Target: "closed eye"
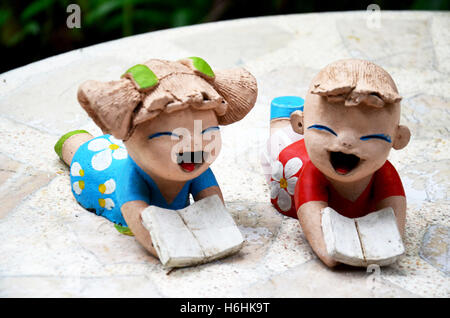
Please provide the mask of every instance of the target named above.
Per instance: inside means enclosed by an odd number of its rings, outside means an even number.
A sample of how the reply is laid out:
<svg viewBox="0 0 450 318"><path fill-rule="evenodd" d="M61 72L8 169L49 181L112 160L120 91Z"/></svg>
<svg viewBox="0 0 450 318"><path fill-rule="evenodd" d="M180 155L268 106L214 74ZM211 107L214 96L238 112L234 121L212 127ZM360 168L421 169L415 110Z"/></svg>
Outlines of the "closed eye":
<svg viewBox="0 0 450 318"><path fill-rule="evenodd" d="M162 136L174 136L178 138L180 137L180 136L174 133L170 132L158 132L156 133L155 133L149 136L148 139L152 139L155 138Z"/></svg>
<svg viewBox="0 0 450 318"><path fill-rule="evenodd" d="M209 131L218 130L220 130L219 126L212 126L210 127L209 127L205 129L201 132L203 134Z"/></svg>
<svg viewBox="0 0 450 318"><path fill-rule="evenodd" d="M328 127L323 125L319 125L315 124L316 125L312 125L308 127L308 129L312 129L323 130L328 132L336 136L338 135L332 130L332 129Z"/></svg>
<svg viewBox="0 0 450 318"><path fill-rule="evenodd" d="M383 140L389 143L393 142L392 141L390 136L385 134L371 134L373 135L369 135L360 137L360 140L364 140L377 139Z"/></svg>

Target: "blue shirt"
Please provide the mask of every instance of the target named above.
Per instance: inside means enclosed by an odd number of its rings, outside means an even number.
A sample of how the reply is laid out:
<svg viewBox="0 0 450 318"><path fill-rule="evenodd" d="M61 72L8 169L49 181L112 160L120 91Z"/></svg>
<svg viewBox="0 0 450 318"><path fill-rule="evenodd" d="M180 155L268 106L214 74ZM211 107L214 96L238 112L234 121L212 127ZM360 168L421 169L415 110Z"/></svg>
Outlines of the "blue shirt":
<svg viewBox="0 0 450 318"><path fill-rule="evenodd" d="M125 170L120 176L119 178L122 189L118 193L119 197L118 198L122 205L126 202L140 200L144 201L148 204L157 206L163 208L175 210L186 208L189 204L189 194L191 194L195 197L199 192L209 187L218 185L214 175L210 168L209 168L198 177L187 181L175 198L170 204L166 201L157 185L150 176L146 173L129 157L128 158L130 168Z"/></svg>
<svg viewBox="0 0 450 318"><path fill-rule="evenodd" d="M189 206L189 195L191 194L195 197L199 192L209 187L218 185L214 175L210 168L199 176L186 182L173 201L169 205L153 179L139 167L128 154L122 142L109 135L103 135L88 141L79 147L72 160L71 167L71 182L73 195L79 204L88 210L104 217L119 225L127 226L120 209L126 202L140 200L152 205L168 209L181 209Z"/></svg>

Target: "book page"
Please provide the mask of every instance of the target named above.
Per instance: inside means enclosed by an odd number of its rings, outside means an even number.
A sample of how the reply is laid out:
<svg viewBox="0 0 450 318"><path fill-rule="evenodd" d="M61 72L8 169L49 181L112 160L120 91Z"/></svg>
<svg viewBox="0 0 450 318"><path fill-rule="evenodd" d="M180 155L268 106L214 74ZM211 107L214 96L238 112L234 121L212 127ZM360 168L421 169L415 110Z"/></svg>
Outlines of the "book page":
<svg viewBox="0 0 450 318"><path fill-rule="evenodd" d="M205 256L201 248L196 239L180 217L177 211L173 210L165 209L154 206L150 206L141 213L144 227L149 230L152 241L162 264L169 267L180 266L186 266L200 262Z"/></svg>
<svg viewBox="0 0 450 318"><path fill-rule="evenodd" d="M363 217L355 219L357 225L360 238L366 260L368 264L375 263L379 265L387 265L394 262L398 257L404 253L404 247L401 236L398 229L396 220L393 209L389 207L369 214Z"/></svg>
<svg viewBox="0 0 450 318"><path fill-rule="evenodd" d="M346 264L357 266L364 266L364 259L359 238L354 221L354 220L343 216L331 208L328 207L322 210L322 229L327 249L328 254L336 260Z"/></svg>
<svg viewBox="0 0 450 318"><path fill-rule="evenodd" d="M196 239L202 250L207 258L218 258L231 253L240 249L243 243L243 237L230 214L227 210L218 196L214 195L198 201L186 208L178 211L184 222Z"/></svg>

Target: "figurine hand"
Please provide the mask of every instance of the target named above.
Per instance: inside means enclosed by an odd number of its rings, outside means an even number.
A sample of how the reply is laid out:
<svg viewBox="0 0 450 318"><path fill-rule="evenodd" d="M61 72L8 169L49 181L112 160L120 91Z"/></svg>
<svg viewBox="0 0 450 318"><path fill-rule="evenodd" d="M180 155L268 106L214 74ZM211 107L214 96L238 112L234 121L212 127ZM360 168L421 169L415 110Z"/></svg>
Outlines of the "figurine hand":
<svg viewBox="0 0 450 318"><path fill-rule="evenodd" d="M148 231L142 224L141 212L148 207L147 203L143 201L131 201L124 204L121 209L123 215L126 222L130 229L133 233L137 241L153 255L153 256L158 257L156 251L153 246L151 237Z"/></svg>
<svg viewBox="0 0 450 318"><path fill-rule="evenodd" d="M328 204L322 201L312 201L302 205L298 211L298 218L306 238L311 246L313 250L323 263L329 267L334 267L339 263L335 260L328 254L322 230L321 221L321 213L322 209L326 208Z"/></svg>

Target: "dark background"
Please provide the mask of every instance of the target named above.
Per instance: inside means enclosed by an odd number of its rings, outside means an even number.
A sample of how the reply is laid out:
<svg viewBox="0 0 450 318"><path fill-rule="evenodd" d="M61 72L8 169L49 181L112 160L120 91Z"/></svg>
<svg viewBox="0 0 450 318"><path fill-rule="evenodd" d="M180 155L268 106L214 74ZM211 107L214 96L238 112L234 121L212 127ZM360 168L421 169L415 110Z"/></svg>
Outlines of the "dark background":
<svg viewBox="0 0 450 318"><path fill-rule="evenodd" d="M257 1L243 0L138 0L36 0L32 1L12 0L1 0L0 9L0 46L2 61L0 68L0 73L47 57L94 44L127 36L162 29L215 21L250 17L297 13L333 11L365 10L370 3L377 3L382 10L450 10L450 0L428 0L370 1L341 0L329 1L296 0L261 0ZM69 29L65 23L70 13L65 12L70 3L77 3L81 9L81 28Z"/></svg>

